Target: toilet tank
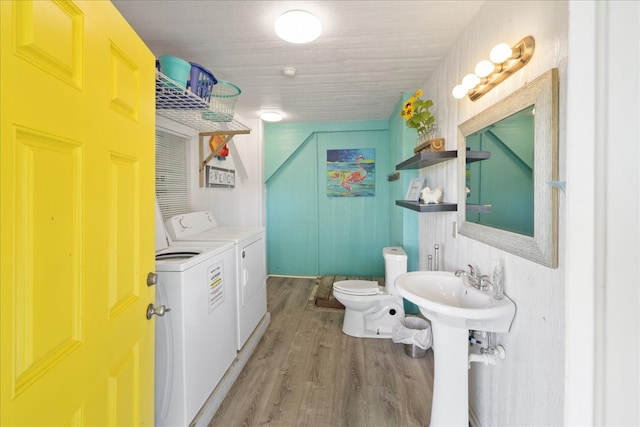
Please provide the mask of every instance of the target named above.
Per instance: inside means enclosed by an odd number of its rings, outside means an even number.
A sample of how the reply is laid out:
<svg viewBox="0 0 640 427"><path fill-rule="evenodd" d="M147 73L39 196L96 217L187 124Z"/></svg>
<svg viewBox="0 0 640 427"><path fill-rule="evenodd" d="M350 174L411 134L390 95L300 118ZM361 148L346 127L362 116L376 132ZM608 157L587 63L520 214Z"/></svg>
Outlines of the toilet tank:
<svg viewBox="0 0 640 427"><path fill-rule="evenodd" d="M385 264L385 287L388 294L393 295L397 295L398 293L395 284L395 280L399 275L407 272L407 256L402 247L385 247L383 250L383 256Z"/></svg>

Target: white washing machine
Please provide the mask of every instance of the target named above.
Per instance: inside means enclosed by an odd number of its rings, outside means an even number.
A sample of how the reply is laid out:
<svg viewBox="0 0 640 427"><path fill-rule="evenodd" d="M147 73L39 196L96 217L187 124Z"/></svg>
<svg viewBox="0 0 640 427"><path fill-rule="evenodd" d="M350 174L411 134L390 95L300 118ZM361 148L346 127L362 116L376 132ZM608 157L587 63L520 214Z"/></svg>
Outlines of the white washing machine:
<svg viewBox="0 0 640 427"><path fill-rule="evenodd" d="M204 242L199 245L170 245L159 212L156 212L156 271L157 275L155 308L162 312L161 306L167 307L163 316L156 318L155 369L155 426L186 426L190 424L236 357L236 345L237 333L235 325L236 273L235 246L230 242Z"/></svg>
<svg viewBox="0 0 640 427"><path fill-rule="evenodd" d="M237 285L237 347L239 351L266 313L266 254L265 231L263 227L219 227L211 212L205 211L198 211L169 218L165 223L168 234L173 240L182 244L202 244L206 242L225 241L234 243L236 249L237 269L238 280Z"/></svg>

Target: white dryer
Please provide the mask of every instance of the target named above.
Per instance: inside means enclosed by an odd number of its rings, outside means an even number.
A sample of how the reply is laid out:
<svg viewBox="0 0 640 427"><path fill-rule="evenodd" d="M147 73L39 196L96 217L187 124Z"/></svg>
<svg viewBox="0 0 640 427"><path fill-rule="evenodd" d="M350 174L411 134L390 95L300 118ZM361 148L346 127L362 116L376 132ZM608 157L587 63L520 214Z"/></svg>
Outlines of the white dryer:
<svg viewBox="0 0 640 427"><path fill-rule="evenodd" d="M199 246L172 244L167 237L159 212L156 212L156 308L162 312L161 306L166 307L164 316L156 318L155 399L155 426L186 426L191 423L236 357L237 332L235 327L236 273L235 246L230 242L201 242Z"/></svg>
<svg viewBox="0 0 640 427"><path fill-rule="evenodd" d="M165 223L168 234L173 240L182 244L202 244L219 241L232 242L236 247L237 270L237 310L236 314L237 322L237 349L240 350L266 313L266 254L265 231L263 227L219 227L211 212L205 211L200 211L170 217Z"/></svg>

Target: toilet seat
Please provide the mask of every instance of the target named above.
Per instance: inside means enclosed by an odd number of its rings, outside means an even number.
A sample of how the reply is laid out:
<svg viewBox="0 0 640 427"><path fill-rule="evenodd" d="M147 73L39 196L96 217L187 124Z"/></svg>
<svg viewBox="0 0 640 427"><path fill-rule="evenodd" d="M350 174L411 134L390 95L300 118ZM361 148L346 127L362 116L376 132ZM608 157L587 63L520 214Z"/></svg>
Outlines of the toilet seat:
<svg viewBox="0 0 640 427"><path fill-rule="evenodd" d="M337 291L348 295L361 296L365 296L376 295L380 293L379 286L377 281L359 280L346 280L334 282L333 287Z"/></svg>

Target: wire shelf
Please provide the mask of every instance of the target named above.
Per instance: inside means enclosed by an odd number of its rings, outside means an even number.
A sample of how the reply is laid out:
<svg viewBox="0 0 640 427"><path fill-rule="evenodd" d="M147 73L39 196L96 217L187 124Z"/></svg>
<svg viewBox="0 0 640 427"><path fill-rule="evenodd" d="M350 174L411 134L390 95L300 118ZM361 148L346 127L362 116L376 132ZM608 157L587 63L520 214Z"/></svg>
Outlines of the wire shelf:
<svg viewBox="0 0 640 427"><path fill-rule="evenodd" d="M188 90L183 86L156 70L156 109L161 110L207 110L209 107L209 103L192 92Z"/></svg>
<svg viewBox="0 0 640 427"><path fill-rule="evenodd" d="M214 121L203 118L203 112L211 112L209 103L192 92L183 87L157 70L156 71L156 112L160 115L200 131L200 133L226 132L231 133L249 133L250 129L241 123L235 120L225 121Z"/></svg>

